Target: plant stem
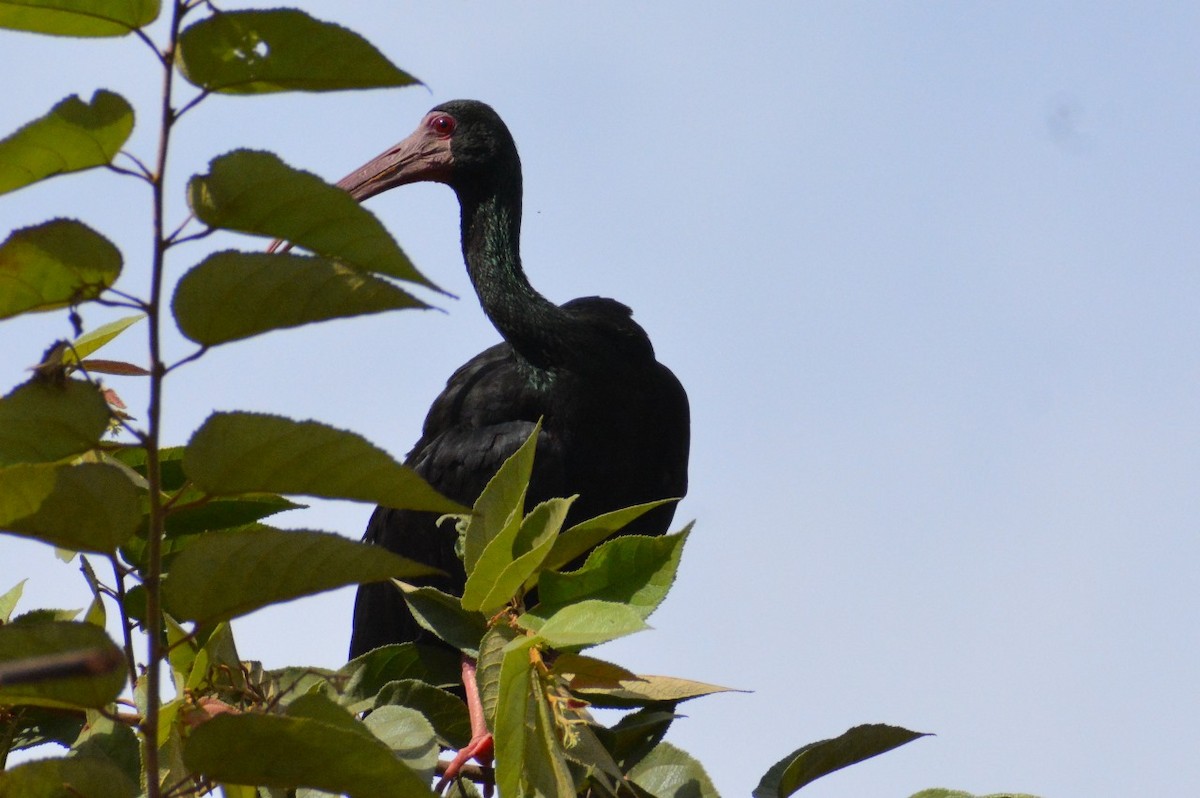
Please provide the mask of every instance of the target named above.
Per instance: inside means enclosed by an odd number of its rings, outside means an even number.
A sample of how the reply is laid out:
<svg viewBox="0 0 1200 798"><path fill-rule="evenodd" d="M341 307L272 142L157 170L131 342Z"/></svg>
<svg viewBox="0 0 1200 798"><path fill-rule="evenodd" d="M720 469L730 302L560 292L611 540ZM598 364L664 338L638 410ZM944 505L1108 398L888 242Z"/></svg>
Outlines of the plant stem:
<svg viewBox="0 0 1200 798"><path fill-rule="evenodd" d="M125 585L125 576L115 555L108 555L114 574L114 581L118 608L120 612L123 635L124 649L129 676L129 682L132 689L136 690L137 669L132 636L132 625L127 609L127 599Z"/></svg>
<svg viewBox="0 0 1200 798"><path fill-rule="evenodd" d="M161 693L161 664L163 657L161 589L162 557L165 511L162 501L162 483L159 450L161 427L163 384L166 370L162 354L161 323L165 257L168 246L164 231L164 200L168 147L172 127L176 117L172 105L173 67L182 18L186 9L182 0L175 0L172 6L170 27L166 47L162 53L163 79L159 145L152 183L154 236L150 299L148 307L150 371L149 404L147 414L146 456L149 508L147 567L145 580L148 639L144 720L142 727L147 798L161 798L158 746Z"/></svg>

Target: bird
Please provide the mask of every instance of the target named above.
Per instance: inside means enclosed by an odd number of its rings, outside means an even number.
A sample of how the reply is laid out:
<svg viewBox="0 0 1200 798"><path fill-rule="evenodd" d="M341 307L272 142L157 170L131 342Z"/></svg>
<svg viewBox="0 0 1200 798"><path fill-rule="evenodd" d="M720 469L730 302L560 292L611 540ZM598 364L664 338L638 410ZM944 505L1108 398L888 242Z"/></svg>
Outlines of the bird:
<svg viewBox="0 0 1200 798"><path fill-rule="evenodd" d="M460 208L462 257L483 311L503 339L456 369L427 413L421 436L404 461L441 493L470 506L500 466L539 426L527 504L576 494L566 525L616 509L661 499L680 499L686 494L690 435L689 402L679 379L657 359L646 331L633 320L630 308L614 299L592 296L557 304L536 291L525 274L520 253L523 186L521 163L513 136L493 107L475 100L457 100L437 105L425 115L413 133L337 183L360 202L392 188L416 182L443 182L456 193ZM435 514L379 506L368 521L364 541L441 569L446 575L421 582L461 596L466 578L452 528L438 527ZM387 582L360 585L355 601L350 657L356 657L380 646L398 642L441 643L413 620L400 591ZM673 502L653 509L622 530L623 534L665 534L676 510ZM459 763L488 752L484 727L458 756ZM474 662L464 656L464 678L470 707Z"/></svg>

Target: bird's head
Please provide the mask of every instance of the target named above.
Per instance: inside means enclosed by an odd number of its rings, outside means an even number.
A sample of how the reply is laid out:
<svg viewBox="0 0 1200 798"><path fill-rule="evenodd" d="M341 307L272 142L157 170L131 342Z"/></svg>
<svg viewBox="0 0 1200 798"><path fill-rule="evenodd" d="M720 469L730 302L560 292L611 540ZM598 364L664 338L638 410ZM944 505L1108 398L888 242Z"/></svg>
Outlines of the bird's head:
<svg viewBox="0 0 1200 798"><path fill-rule="evenodd" d="M520 184L520 164L515 144L507 126L490 106L474 100L455 100L437 106L427 113L412 134L339 181L338 185L360 201L397 186L415 182L430 181L448 184L457 191L486 188L488 184L499 181Z"/></svg>

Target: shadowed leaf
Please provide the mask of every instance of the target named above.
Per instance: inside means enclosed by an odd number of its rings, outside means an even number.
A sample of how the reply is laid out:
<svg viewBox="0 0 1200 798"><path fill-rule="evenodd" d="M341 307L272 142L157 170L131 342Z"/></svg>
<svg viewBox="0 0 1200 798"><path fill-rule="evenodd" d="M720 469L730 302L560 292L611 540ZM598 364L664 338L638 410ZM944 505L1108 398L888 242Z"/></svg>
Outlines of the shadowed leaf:
<svg viewBox="0 0 1200 798"><path fill-rule="evenodd" d="M73 95L56 104L49 113L27 124L0 142L0 195L53 176L109 164L128 138L133 128L133 110L124 97L100 89L93 94L90 104ZM0 21L3 17L6 3L0 3Z"/></svg>
<svg viewBox="0 0 1200 798"><path fill-rule="evenodd" d="M366 716L362 724L380 740L393 750L398 758L421 777L427 783L432 780L437 762L439 749L432 724L418 711L407 706L385 705L376 708Z"/></svg>
<svg viewBox="0 0 1200 798"><path fill-rule="evenodd" d="M208 174L195 176L188 184L188 201L197 218L209 226L283 239L324 257L340 261L363 271L377 273L434 288L415 268L380 222L346 192L308 172L292 169L272 153L247 150L237 150L213 159Z"/></svg>
<svg viewBox="0 0 1200 798"><path fill-rule="evenodd" d="M233 94L247 94L298 90L305 91L326 91L406 86L418 82L396 67L373 46L355 32L334 24L317 20L298 9L278 9L258 11L231 11L208 17L187 28L181 35L179 53L180 70L187 80L205 90Z"/></svg>
<svg viewBox="0 0 1200 798"><path fill-rule="evenodd" d="M458 598L431 587L416 587L402 583L398 588L403 591L405 600L416 621L424 628L471 656L477 657L479 643L487 629L486 620L481 613L464 610Z"/></svg>
<svg viewBox="0 0 1200 798"><path fill-rule="evenodd" d="M657 798L718 798L718 794L702 765L687 753L666 742L660 743L631 770L628 777L642 788Z"/></svg>
<svg viewBox="0 0 1200 798"><path fill-rule="evenodd" d="M1008 792L979 795L963 791L940 788L925 789L915 794L909 798L1037 798L1037 796L1023 793L1012 793Z"/></svg>
<svg viewBox="0 0 1200 798"><path fill-rule="evenodd" d="M108 37L125 35L154 21L159 14L160 0L10 0L0 4L0 27L54 35L85 37Z"/></svg>
<svg viewBox="0 0 1200 798"><path fill-rule="evenodd" d="M10 668L27 659L87 653L86 668L87 674L52 678L0 686L0 704L69 708L96 708L104 706L115 700L125 685L127 675L123 670L124 656L102 629L90 623L66 621L40 621L31 617L0 626L0 663Z"/></svg>
<svg viewBox="0 0 1200 798"><path fill-rule="evenodd" d="M0 400L0 464L52 462L96 447L107 427L112 415L102 392L95 384L78 380L68 379L59 384L34 380L20 385Z"/></svg>
<svg viewBox="0 0 1200 798"><path fill-rule="evenodd" d="M320 258L288 254L278 255L226 251L211 255L184 275L178 284L172 302L172 309L181 332L195 342L209 346L241 339L276 329L295 327L315 322L407 308L424 308L428 306L386 281L344 265Z"/></svg>
<svg viewBox="0 0 1200 798"><path fill-rule="evenodd" d="M341 703L360 711L372 705L380 691L393 682L411 679L416 679L432 685L450 686L460 684L460 657L445 648L405 643L382 646L352 660L338 670L338 677L345 680ZM362 701L370 702L361 707L357 706Z"/></svg>
<svg viewBox="0 0 1200 798"><path fill-rule="evenodd" d="M94 757L73 757L44 759L25 763L0 773L0 795L4 798L133 798L138 794L137 785L126 777L116 764Z"/></svg>
<svg viewBox="0 0 1200 798"><path fill-rule="evenodd" d="M349 795L355 798L374 798L385 795L431 796L432 792L420 776L400 761L386 744L370 735L312 718L253 714L223 714L203 724L192 732L183 749L183 760L187 767L215 780L238 784L285 788L310 787Z"/></svg>
<svg viewBox="0 0 1200 798"><path fill-rule="evenodd" d="M75 466L21 465L0 469L0 529L75 551L110 553L132 536L142 519L138 490L120 468L105 464L83 463Z"/></svg>
<svg viewBox="0 0 1200 798"><path fill-rule="evenodd" d="M501 795L528 795L522 788L522 776L526 766L528 741L525 731L527 724L533 719L529 717L532 668L528 652L535 642L533 638L525 637L516 639L504 646L500 654L495 712L491 716L495 747L496 786Z"/></svg>
<svg viewBox="0 0 1200 798"><path fill-rule="evenodd" d="M254 492L307 495L368 502L396 508L460 514L467 509L437 494L421 477L360 436L312 421L300 422L276 416L245 413L213 413L189 441L183 460L184 471L197 486L215 496Z"/></svg>
<svg viewBox="0 0 1200 798"><path fill-rule="evenodd" d="M205 533L180 553L172 565L163 593L167 608L176 619L208 623L241 615L259 608L349 584L377 581L393 577L408 578L437 571L374 546L354 542L330 533L276 530L263 527L251 530Z"/></svg>
<svg viewBox="0 0 1200 798"><path fill-rule="evenodd" d="M808 744L782 759L769 769L753 792L754 798L786 798L807 784L832 772L883 753L927 735L898 727L881 724L868 724L852 728L838 737Z"/></svg>
<svg viewBox="0 0 1200 798"><path fill-rule="evenodd" d="M14 231L0 247L0 319L26 312L51 310L94 299L115 282L122 269L122 257L116 247L104 237L82 223L73 220L60 219Z"/></svg>
<svg viewBox="0 0 1200 798"><path fill-rule="evenodd" d="M392 705L408 707L418 711L429 721L440 740L446 745L455 749L467 746L471 737L470 719L464 702L448 692L416 679L407 679L388 683L377 694L370 708Z"/></svg>

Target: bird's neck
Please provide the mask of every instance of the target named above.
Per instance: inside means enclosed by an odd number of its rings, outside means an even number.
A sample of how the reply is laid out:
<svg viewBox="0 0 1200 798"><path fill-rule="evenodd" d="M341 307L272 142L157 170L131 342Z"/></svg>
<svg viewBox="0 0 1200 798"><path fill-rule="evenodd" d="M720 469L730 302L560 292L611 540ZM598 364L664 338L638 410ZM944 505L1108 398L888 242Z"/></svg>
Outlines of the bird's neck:
<svg viewBox="0 0 1200 798"><path fill-rule="evenodd" d="M570 319L564 310L537 292L529 282L522 268L519 249L521 214L520 188L515 192L503 190L459 193L462 212L462 248L470 278L486 314L504 338L524 358L539 369L550 369L570 358Z"/></svg>

